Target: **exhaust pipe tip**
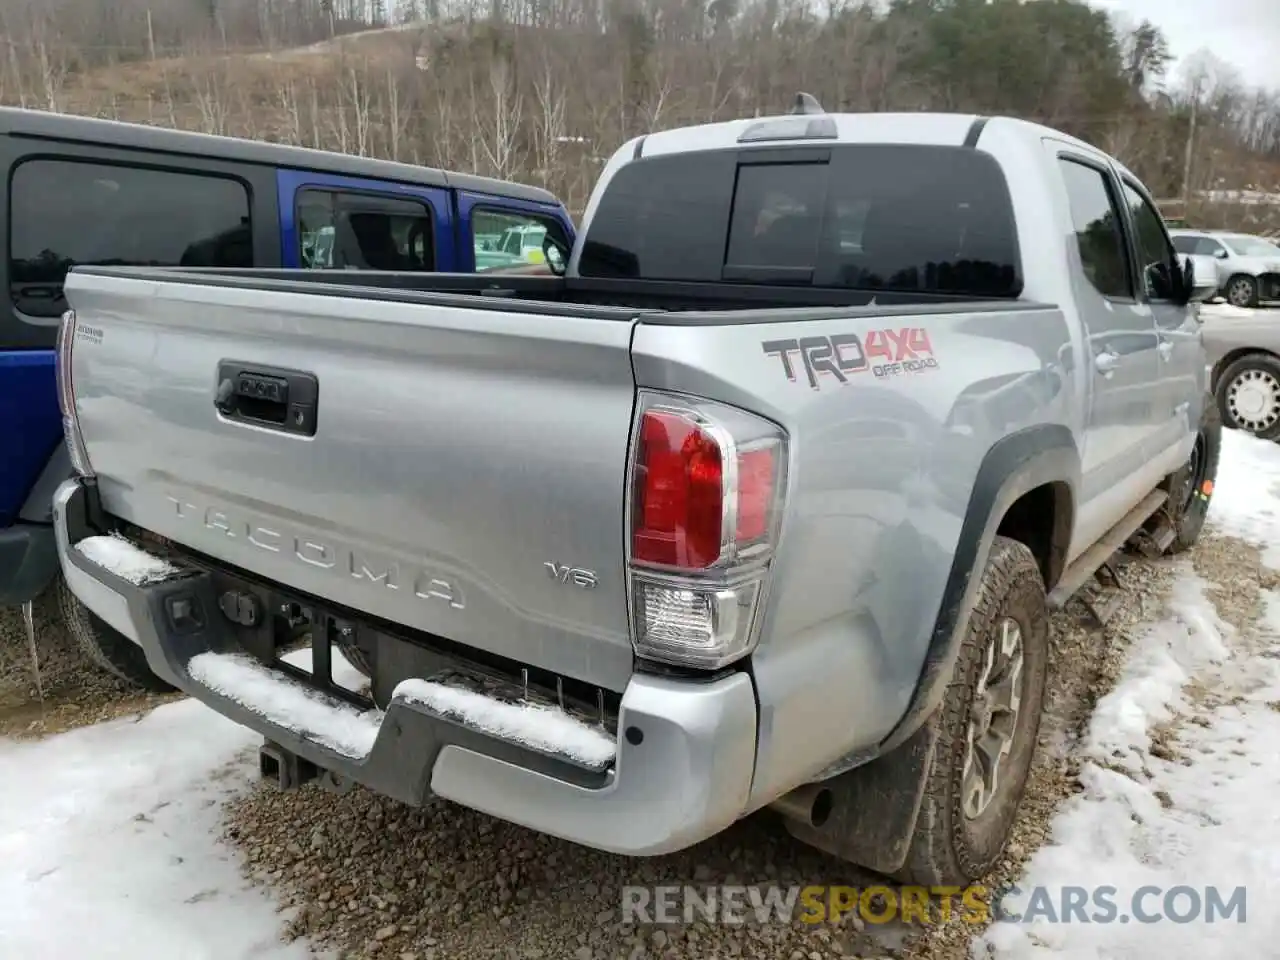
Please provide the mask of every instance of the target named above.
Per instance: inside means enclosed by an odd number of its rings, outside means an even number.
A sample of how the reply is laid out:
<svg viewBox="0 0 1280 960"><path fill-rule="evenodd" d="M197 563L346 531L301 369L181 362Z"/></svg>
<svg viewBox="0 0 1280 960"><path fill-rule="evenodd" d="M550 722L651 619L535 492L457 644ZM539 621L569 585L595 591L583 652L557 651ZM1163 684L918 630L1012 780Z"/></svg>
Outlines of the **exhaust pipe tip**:
<svg viewBox="0 0 1280 960"><path fill-rule="evenodd" d="M805 826L817 829L822 827L829 819L834 810L834 796L832 791L821 783L803 785L788 793L771 803L770 807L788 819Z"/></svg>

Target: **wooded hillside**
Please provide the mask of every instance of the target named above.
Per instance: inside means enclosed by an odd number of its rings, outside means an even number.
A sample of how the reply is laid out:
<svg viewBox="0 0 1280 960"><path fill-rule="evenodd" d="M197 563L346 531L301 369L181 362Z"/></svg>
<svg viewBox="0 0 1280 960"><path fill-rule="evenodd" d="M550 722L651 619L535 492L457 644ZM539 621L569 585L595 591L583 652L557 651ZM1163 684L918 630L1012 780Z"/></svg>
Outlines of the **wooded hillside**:
<svg viewBox="0 0 1280 960"><path fill-rule="evenodd" d="M11 0L0 14L0 102L289 142L544 183L580 211L602 159L630 135L660 127L781 111L799 89L811 92L830 110L969 110L1034 118L1098 144L1131 165L1161 198L1182 198L1189 168L1193 218L1207 225L1255 226L1269 222L1272 206L1197 199L1202 190L1250 190L1280 194L1280 96L1244 88L1224 64L1209 62L1179 85L1170 82L1168 49L1157 27L1145 22L1120 26L1079 0L826 0L825 6L791 0Z"/></svg>

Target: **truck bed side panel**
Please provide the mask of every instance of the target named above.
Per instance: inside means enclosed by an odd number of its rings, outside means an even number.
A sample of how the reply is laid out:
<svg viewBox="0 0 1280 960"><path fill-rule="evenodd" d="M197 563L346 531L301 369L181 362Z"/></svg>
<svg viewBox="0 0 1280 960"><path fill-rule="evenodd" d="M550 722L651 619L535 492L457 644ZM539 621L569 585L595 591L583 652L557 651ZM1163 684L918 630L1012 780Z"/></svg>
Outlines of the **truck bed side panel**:
<svg viewBox="0 0 1280 960"><path fill-rule="evenodd" d="M817 774L834 756L873 750L901 718L918 681L978 468L996 440L1024 427L1067 422L1075 401L1067 325L1058 308L1013 305L965 314L942 312L887 316L733 325L640 323L633 348L637 385L692 393L745 407L778 422L791 433L790 489L762 639L752 662L761 706L759 754L752 799L759 804ZM841 358L846 368L837 376L825 359Z"/></svg>
<svg viewBox="0 0 1280 960"><path fill-rule="evenodd" d="M631 673L622 541L626 453L635 391L628 357L632 322L578 317L546 317L73 273L67 290L79 321L73 376L81 425L106 511L221 561L355 610L610 689L622 689ZM313 438L227 421L214 407L220 360L256 369L288 368L314 374L319 384L317 431ZM594 589L552 576L548 564L592 572Z"/></svg>

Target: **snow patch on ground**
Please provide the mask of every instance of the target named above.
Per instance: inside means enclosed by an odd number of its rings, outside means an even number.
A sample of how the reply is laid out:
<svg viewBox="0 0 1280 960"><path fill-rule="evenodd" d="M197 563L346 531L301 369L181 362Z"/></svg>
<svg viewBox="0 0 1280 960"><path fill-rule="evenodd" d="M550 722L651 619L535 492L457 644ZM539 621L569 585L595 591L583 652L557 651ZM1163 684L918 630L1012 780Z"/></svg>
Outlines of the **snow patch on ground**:
<svg viewBox="0 0 1280 960"><path fill-rule="evenodd" d="M1245 540L1262 547L1264 563L1274 568L1280 568L1280 444L1261 441L1237 430L1224 430L1221 461L1209 512L1209 525L1217 532Z"/></svg>
<svg viewBox="0 0 1280 960"><path fill-rule="evenodd" d="M1006 960L1192 960L1275 955L1280 919L1269 907L1280 895L1280 805L1274 804L1280 777L1280 594L1263 592L1265 615L1260 635L1246 644L1218 615L1205 593L1207 586L1182 559L1167 618L1152 625L1134 648L1117 688L1099 702L1083 744L1082 792L1063 805L1055 819L1051 842L1036 852L1002 906L1016 915L993 923L971 946L972 957ZM1222 462L1210 508L1210 528L1263 546L1268 564L1280 562L1280 446L1226 430ZM1065 898L1073 886L1090 896L1081 916L1065 917ZM1152 739L1175 718L1180 721L1156 749ZM1206 913L1211 898L1227 909L1211 923ZM1199 700L1188 685L1193 681L1214 695ZM1171 917L1188 915L1195 897L1201 908L1182 923Z"/></svg>
<svg viewBox="0 0 1280 960"><path fill-rule="evenodd" d="M114 533L86 538L78 542L74 547L87 559L119 577L137 585L159 582L179 572L179 568L164 560L150 555L119 534Z"/></svg>
<svg viewBox="0 0 1280 960"><path fill-rule="evenodd" d="M312 955L301 942L285 946L279 939L283 921L273 901L242 879L234 852L217 840L221 803L248 786L256 765L251 749L260 739L193 700L164 705L144 716L98 725L34 743L0 743L0 957L68 960L307 960Z"/></svg>
<svg viewBox="0 0 1280 960"><path fill-rule="evenodd" d="M299 734L304 735L348 757L363 758L373 749L383 715L375 709L363 711L310 688L242 654L222 654L209 652L197 655L188 662L188 670L196 681L275 723Z"/></svg>
<svg viewBox="0 0 1280 960"><path fill-rule="evenodd" d="M1149 627L1143 639L1137 643L1115 688L1097 702L1083 746L1088 757L1138 773L1142 771L1151 743L1151 731L1188 706L1182 694L1183 687L1200 669L1223 662L1231 655L1222 638L1232 629L1220 620L1204 592L1207 583L1188 571L1175 583L1169 606L1170 617Z"/></svg>
<svg viewBox="0 0 1280 960"><path fill-rule="evenodd" d="M555 708L532 703L510 703L496 700L476 692L435 682L411 679L400 682L393 695L412 703L419 703L444 716L456 718L470 726L497 737L522 744L543 753L566 756L592 767L604 768L614 759L617 741L602 729L590 726Z"/></svg>

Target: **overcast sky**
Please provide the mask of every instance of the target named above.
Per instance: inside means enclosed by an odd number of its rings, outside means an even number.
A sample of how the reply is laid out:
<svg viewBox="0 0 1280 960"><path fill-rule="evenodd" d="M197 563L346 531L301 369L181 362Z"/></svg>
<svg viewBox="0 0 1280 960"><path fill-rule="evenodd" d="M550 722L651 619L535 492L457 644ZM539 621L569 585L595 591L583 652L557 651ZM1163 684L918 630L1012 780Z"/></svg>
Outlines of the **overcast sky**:
<svg viewBox="0 0 1280 960"><path fill-rule="evenodd" d="M1147 19L1161 28L1169 42L1171 52L1180 60L1205 47L1217 57L1234 66L1246 83L1280 91L1280 0L1091 0L1099 8L1125 13L1136 20ZM1175 63L1174 80L1178 76Z"/></svg>

